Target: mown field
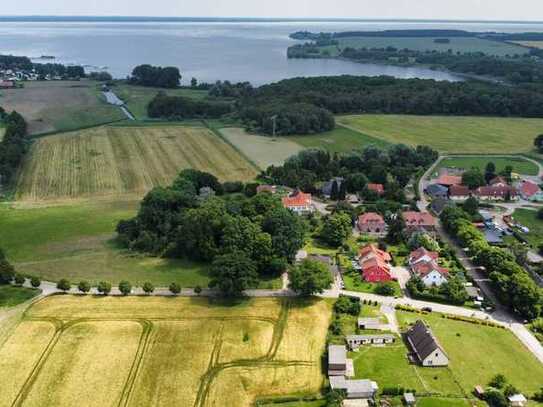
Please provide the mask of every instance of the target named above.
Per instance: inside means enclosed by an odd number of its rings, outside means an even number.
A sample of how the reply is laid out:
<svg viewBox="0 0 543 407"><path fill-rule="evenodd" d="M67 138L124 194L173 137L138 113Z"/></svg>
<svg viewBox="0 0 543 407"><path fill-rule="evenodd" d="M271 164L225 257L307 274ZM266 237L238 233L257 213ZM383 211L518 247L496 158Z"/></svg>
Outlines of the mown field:
<svg viewBox="0 0 543 407"><path fill-rule="evenodd" d="M508 157L486 156L473 156L469 157L448 157L443 159L439 164L440 168L450 167L453 168L462 168L466 169L477 168L484 172L486 165L490 162L494 163L498 173L504 170L506 166L512 166L514 172L524 175L537 176L539 171L537 165L520 157Z"/></svg>
<svg viewBox="0 0 543 407"><path fill-rule="evenodd" d="M392 143L403 143L411 145L429 145L442 153L471 154L486 154L493 153L500 154L529 152L533 150L533 140L540 133L543 126L543 119L509 118L449 116L380 115L369 114L366 115L340 116L336 118L337 122L367 135Z"/></svg>
<svg viewBox="0 0 543 407"><path fill-rule="evenodd" d="M169 95L174 96L183 96L191 98L200 99L205 98L209 93L205 90L181 89L169 89L139 86L124 84L119 84L111 89L117 94L117 96L125 102L128 109L138 120L148 119L147 111L147 107L150 101L160 92L164 92Z"/></svg>
<svg viewBox="0 0 543 407"><path fill-rule="evenodd" d="M389 38L383 37L353 37L339 39L339 47L342 48L350 47L355 48L384 48L392 46L398 49L402 49L407 48L412 50L425 51L434 51L447 52L450 48L454 53L459 52L463 53L472 52L482 52L490 55L503 56L508 55L525 54L529 51L526 48L513 44L477 38L449 38L451 43L445 44L434 43L435 38L416 38L394 37Z"/></svg>
<svg viewBox="0 0 543 407"><path fill-rule="evenodd" d="M97 88L97 83L90 81L50 81L48 82L26 82L24 88L4 90L0 93L0 105L7 111L15 110L22 114L28 123L30 133L33 134L56 131L61 131L81 128L126 119L126 117L119 108L107 104L104 97Z"/></svg>
<svg viewBox="0 0 543 407"><path fill-rule="evenodd" d="M222 180L251 180L257 175L256 169L234 149L220 138L203 127L172 126L106 126L68 133L44 137L35 141L22 167L17 183L16 198L21 201L65 200L85 198L106 197L115 199L128 196L136 199L141 197L154 186L170 184L181 169L194 168L212 173Z"/></svg>
<svg viewBox="0 0 543 407"><path fill-rule="evenodd" d="M330 318L330 305L324 301L283 300L279 299L254 299L232 304L200 298L128 297L106 298L67 296L51 297L34 304L27 312L12 334L0 348L0 382L4 384L0 397L0 406L20 405L41 406L46 405L71 406L85 400L85 406L147 406L151 405L210 406L251 406L256 398L316 393L323 383L320 359L324 349L326 333Z"/></svg>

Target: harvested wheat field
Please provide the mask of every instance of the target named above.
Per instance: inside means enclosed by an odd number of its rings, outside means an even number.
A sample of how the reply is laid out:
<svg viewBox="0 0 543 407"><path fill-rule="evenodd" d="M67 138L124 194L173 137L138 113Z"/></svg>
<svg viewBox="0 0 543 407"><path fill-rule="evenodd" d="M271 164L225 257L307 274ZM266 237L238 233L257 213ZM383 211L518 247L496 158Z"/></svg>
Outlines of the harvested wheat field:
<svg viewBox="0 0 543 407"><path fill-rule="evenodd" d="M205 128L201 127L172 126L119 127L106 126L69 133L45 137L37 140L32 146L18 179L17 190L17 199L25 201L58 200L101 197L117 198L121 196L141 197L152 188L159 185L169 185L180 170L188 168L194 168L212 173L222 180L250 180L256 176L256 169L228 144Z"/></svg>
<svg viewBox="0 0 543 407"><path fill-rule="evenodd" d="M84 398L86 406L234 406L238 407L251 406L257 398L318 392L323 382L320 359L324 349L326 333L331 313L330 306L326 301L262 298L233 303L201 298L128 297L86 297L65 295L46 298L32 305L6 342L0 345L0 383L9 383L8 392L0 392L0 406L22 405L27 406L70 406Z"/></svg>

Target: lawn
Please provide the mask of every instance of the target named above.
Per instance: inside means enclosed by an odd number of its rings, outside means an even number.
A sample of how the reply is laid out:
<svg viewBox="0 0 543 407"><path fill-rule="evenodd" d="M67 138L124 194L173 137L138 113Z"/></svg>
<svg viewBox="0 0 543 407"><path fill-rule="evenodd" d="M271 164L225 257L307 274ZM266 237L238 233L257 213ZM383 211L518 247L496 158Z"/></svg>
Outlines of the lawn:
<svg viewBox="0 0 543 407"><path fill-rule="evenodd" d="M375 114L366 115L340 116L336 118L337 122L352 128L370 136L392 143L403 143L414 146L419 145L428 145L436 149L441 153L494 154L522 153L531 152L533 148L533 138L540 133L543 126L543 119L510 118L451 116L382 115Z"/></svg>
<svg viewBox="0 0 543 407"><path fill-rule="evenodd" d="M222 180L252 180L258 172L241 154L220 138L204 127L170 126L107 126L39 138L31 147L18 178L16 196L18 200L29 201L87 199L97 197L138 199L155 186L170 184L181 169L194 168L212 173Z"/></svg>
<svg viewBox="0 0 543 407"><path fill-rule="evenodd" d="M466 169L477 168L484 172L486 165L490 162L495 164L497 172L502 172L508 164L513 167L513 171L520 174L533 176L538 175L539 169L535 164L520 157L505 157L483 156L474 156L470 157L464 156L466 157L448 157L442 160L439 165L439 168L449 167Z"/></svg>
<svg viewBox="0 0 543 407"><path fill-rule="evenodd" d="M304 146L290 140L286 137L278 137L274 138L269 136L250 134L241 128L231 127L227 127L219 129L220 134L230 143L256 164L259 168L264 169L272 165L282 165L286 159L296 154L304 149Z"/></svg>
<svg viewBox="0 0 543 407"><path fill-rule="evenodd" d="M379 37L352 37L339 39L340 48L350 47L355 48L384 48L392 46L398 49L402 49L407 48L413 50L424 51L428 50L446 52L451 49L454 52L482 52L491 55L502 56L520 54L526 54L529 50L517 45L477 38L450 38L450 43L445 44L435 43L433 38Z"/></svg>
<svg viewBox="0 0 543 407"><path fill-rule="evenodd" d="M0 285L0 308L5 307L12 307L27 301L39 294L41 290L7 285Z"/></svg>
<svg viewBox="0 0 543 407"><path fill-rule="evenodd" d="M288 136L287 139L296 143L306 148L320 148L325 149L331 152L338 152L340 153L349 152L355 149L360 150L369 145L385 148L391 144L381 139L370 136L362 132L357 131L338 125L332 131L316 134L312 134L296 136ZM337 119L338 123L341 121Z"/></svg>
<svg viewBox="0 0 543 407"><path fill-rule="evenodd" d="M355 274L347 273L343 273L343 279L345 286L345 290L357 292L368 293L376 293L375 291L379 284L371 283L363 281L359 273ZM400 286L398 282L393 281L388 283L394 288L394 296L401 296L402 294Z"/></svg>
<svg viewBox="0 0 543 407"><path fill-rule="evenodd" d="M180 89L169 89L122 84L118 84L112 88L112 89L120 99L122 99L126 104L129 111L139 120L148 119L147 112L147 107L149 103L159 92L163 92L171 96L182 96L197 99L203 99L207 97L208 93L206 90Z"/></svg>
<svg viewBox="0 0 543 407"><path fill-rule="evenodd" d="M399 323L403 326L418 319L423 319L429 324L450 358L449 370L467 394L471 392L475 385L480 384L486 386L493 376L499 373L504 374L513 385L526 394L531 395L541 387L541 377L543 377L543 366L538 361L518 340L511 332L507 330L441 318L439 314L430 314L426 315L404 312L397 312ZM434 369L419 369L431 373Z"/></svg>
<svg viewBox="0 0 543 407"><path fill-rule="evenodd" d="M97 82L82 80L84 81L51 81L25 82L25 88L4 90L0 96L0 105L8 111L16 110L23 115L28 123L29 132L33 134L56 131L62 131L97 125L114 121L126 119L126 117L119 108L106 103L105 99L99 90Z"/></svg>
<svg viewBox="0 0 543 407"><path fill-rule="evenodd" d="M528 227L530 230L530 232L526 234L519 232L522 236L526 238L531 246L537 249L539 244L543 243L543 221L537 217L537 210L520 209L516 209L513 214L513 218L518 222L524 226Z"/></svg>
<svg viewBox="0 0 543 407"><path fill-rule="evenodd" d="M256 398L279 397L294 394L316 394L323 383L321 359L331 312L329 303L317 300L252 299L234 303L201 298L129 297L82 297L66 295L47 298L32 306L12 334L0 348L0 379L5 390L0 395L0 405L14 404L70 406L84 399L87 406L140 406L157 405L210 406L219 405L252 406Z"/></svg>

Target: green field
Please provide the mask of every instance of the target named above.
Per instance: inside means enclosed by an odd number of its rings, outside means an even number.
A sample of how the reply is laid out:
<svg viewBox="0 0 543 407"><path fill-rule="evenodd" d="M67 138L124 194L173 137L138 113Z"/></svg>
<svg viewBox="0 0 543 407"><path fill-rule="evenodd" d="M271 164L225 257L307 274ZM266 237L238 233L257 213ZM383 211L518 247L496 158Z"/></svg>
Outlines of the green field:
<svg viewBox="0 0 543 407"><path fill-rule="evenodd" d="M533 151L533 139L540 133L543 126L543 119L503 118L455 116L428 116L367 114L369 115L339 116L336 121L370 136L392 143L404 143L410 145L428 145L436 149L441 153L491 154L524 153Z"/></svg>
<svg viewBox="0 0 543 407"><path fill-rule="evenodd" d="M34 297L40 293L40 290L14 286L8 285L0 285L0 308L5 307L12 307L19 304L24 302Z"/></svg>
<svg viewBox="0 0 543 407"><path fill-rule="evenodd" d="M205 98L209 93L205 90L181 89L167 89L151 87L147 87L124 84L118 84L111 89L125 102L129 111L139 120L148 119L147 112L147 107L150 101L160 92L164 92L169 95L174 96L182 96L199 99Z"/></svg>
<svg viewBox="0 0 543 407"><path fill-rule="evenodd" d="M73 406L85 399L84 406L129 406L170 405L203 407L222 406L250 407L257 398L282 397L293 394L310 395L320 391L324 378L320 361L325 345L326 333L331 316L330 303L320 300L251 299L233 303L215 299L150 297L84 297L65 295L46 298L31 306L6 341L0 344L0 380L3 390L0 394L0 406L22 405L37 406Z"/></svg>
<svg viewBox="0 0 543 407"><path fill-rule="evenodd" d="M82 80L84 81L47 81L25 82L25 88L4 90L0 96L0 105L7 111L15 110L24 116L28 124L29 133L33 134L76 129L126 119L126 117L118 107L107 104L105 98L99 90L97 82Z"/></svg>
<svg viewBox="0 0 543 407"><path fill-rule="evenodd" d="M518 222L524 226L528 227L530 230L530 232L526 234L519 232L521 236L527 239L529 243L532 248L537 249L539 244L543 243L543 221L537 217L537 210L521 209L516 209L513 214L513 218Z"/></svg>
<svg viewBox="0 0 543 407"><path fill-rule="evenodd" d="M353 37L339 39L339 47L344 48L348 47L355 48L384 48L392 46L398 49L406 49L421 51L436 51L447 52L450 48L454 53L459 52L463 53L472 52L482 52L490 55L503 56L507 55L524 54L528 52L527 48L507 43L477 38L450 38L450 44L443 44L435 43L433 38L377 37Z"/></svg>
<svg viewBox="0 0 543 407"><path fill-rule="evenodd" d="M364 134L364 132L355 131L341 126L337 126L334 130L314 135L288 136L285 138L307 148L322 148L332 152L341 152L339 153L349 152L355 149L362 149L369 145L373 145L385 148L391 144L381 139Z"/></svg>
<svg viewBox="0 0 543 407"><path fill-rule="evenodd" d="M471 157L448 157L443 159L439 164L439 168L451 167L452 168L462 168L466 169L477 168L484 172L486 166L489 162L493 162L495 164L497 173L503 171L507 165L513 166L513 172L514 172L524 175L536 176L539 172L537 165L520 157L505 157L483 156L475 156Z"/></svg>

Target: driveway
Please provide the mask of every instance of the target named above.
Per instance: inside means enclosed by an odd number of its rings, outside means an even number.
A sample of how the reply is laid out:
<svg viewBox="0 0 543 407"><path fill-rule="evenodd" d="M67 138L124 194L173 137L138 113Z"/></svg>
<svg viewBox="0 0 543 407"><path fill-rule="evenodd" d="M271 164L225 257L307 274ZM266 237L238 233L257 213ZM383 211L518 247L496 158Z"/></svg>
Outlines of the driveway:
<svg viewBox="0 0 543 407"><path fill-rule="evenodd" d="M402 290L406 290L406 285L409 280L411 276L411 275L408 269L404 266L396 266L391 268L392 276L397 279L398 282Z"/></svg>

